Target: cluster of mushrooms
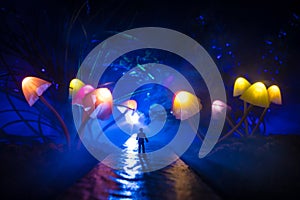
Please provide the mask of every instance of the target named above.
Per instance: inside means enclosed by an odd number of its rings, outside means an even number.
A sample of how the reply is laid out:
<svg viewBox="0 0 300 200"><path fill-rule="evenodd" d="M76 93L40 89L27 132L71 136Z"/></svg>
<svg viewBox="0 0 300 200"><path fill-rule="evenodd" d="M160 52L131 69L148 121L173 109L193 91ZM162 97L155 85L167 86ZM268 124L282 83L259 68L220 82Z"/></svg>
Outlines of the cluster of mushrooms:
<svg viewBox="0 0 300 200"><path fill-rule="evenodd" d="M238 77L234 84L233 97L239 97L244 103L244 112L239 122L235 125L226 114L226 120L232 128L218 140L221 141L236 131L241 136L245 135L238 129L244 122L245 128L245 132L247 135L251 135L255 133L263 119L271 103L282 104L281 93L279 87L276 85L272 85L267 88L265 84L261 82L257 82L251 85L244 77ZM105 87L94 88L93 86L84 83L76 78L71 80L69 88L69 96L72 97L72 105L82 107L83 112L82 117L82 122L78 130L78 135L82 135L82 131L89 119L95 119L106 120L112 115L112 106L117 106L120 112L125 115L131 115L137 110L137 102L134 100L128 100L120 104L115 104L111 93L109 89ZM55 109L42 95L51 85L51 83L36 77L25 77L22 82L22 90L26 100L30 106L33 106L37 100L40 100L54 113L61 125L69 148L71 145L69 132L62 118ZM190 92L184 91L179 91L174 94L172 108L172 112L176 119L186 120L192 117L202 109L202 105L199 98ZM251 110L255 106L264 107L264 109L255 126L249 134L248 123L246 118ZM215 100L212 104L212 117L218 117L218 114L231 111L231 107L225 103L219 100ZM127 112L131 110L131 114Z"/></svg>

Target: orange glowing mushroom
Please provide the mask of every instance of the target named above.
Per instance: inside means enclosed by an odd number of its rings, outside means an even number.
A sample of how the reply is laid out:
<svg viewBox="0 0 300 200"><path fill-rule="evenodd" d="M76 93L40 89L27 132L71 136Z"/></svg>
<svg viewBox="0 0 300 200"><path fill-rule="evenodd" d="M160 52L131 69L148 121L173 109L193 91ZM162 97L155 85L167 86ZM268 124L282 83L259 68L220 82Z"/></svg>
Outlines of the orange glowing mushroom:
<svg viewBox="0 0 300 200"><path fill-rule="evenodd" d="M42 95L51 85L51 83L36 77L27 77L23 79L22 84L22 90L26 100L30 106L33 106L38 99L40 99L55 115L59 121L63 129L66 139L68 147L70 147L70 135L66 126L63 120L59 114L55 109L55 108L48 103L48 102Z"/></svg>
<svg viewBox="0 0 300 200"><path fill-rule="evenodd" d="M121 104L115 104L116 107L117 105L118 110L122 113L124 113L129 110L131 110L135 111L137 108L137 102L134 100L128 100L123 103Z"/></svg>
<svg viewBox="0 0 300 200"><path fill-rule="evenodd" d="M136 110L137 108L137 102L134 100L129 100L125 102L125 106L126 106L131 109Z"/></svg>
<svg viewBox="0 0 300 200"><path fill-rule="evenodd" d="M39 98L51 85L51 83L41 79L34 77L27 77L23 79L22 84L22 90L26 100L30 106L33 106L35 103Z"/></svg>
<svg viewBox="0 0 300 200"><path fill-rule="evenodd" d="M185 120L193 116L199 112L202 108L201 100L193 94L189 92L185 91L180 91L175 94L173 102L172 109L173 115L177 118L175 119Z"/></svg>

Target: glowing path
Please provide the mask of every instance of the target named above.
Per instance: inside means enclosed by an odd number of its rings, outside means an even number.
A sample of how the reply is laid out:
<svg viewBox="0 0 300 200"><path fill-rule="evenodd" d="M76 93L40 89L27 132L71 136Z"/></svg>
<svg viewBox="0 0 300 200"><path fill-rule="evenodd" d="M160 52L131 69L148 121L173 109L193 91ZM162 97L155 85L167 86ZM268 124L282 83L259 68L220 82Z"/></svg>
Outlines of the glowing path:
<svg viewBox="0 0 300 200"><path fill-rule="evenodd" d="M210 199L208 200L220 199L200 178L200 177L191 170L183 161L179 159L174 163L167 167L157 171L146 173L142 172L142 168L147 166L147 163L150 158L145 154L137 154L136 134L134 134L123 144L124 148L123 155L118 159L120 170L115 170L110 168L105 165L100 163L91 170L88 174L78 181L63 194L60 199Z"/></svg>

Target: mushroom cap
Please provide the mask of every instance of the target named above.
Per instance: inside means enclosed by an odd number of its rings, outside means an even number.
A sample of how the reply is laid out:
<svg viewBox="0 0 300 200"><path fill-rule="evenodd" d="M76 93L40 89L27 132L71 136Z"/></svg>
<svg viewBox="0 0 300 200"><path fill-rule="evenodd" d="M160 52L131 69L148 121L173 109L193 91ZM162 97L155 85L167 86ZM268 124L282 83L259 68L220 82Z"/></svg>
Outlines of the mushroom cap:
<svg viewBox="0 0 300 200"><path fill-rule="evenodd" d="M75 78L71 80L69 86L69 97L70 97L78 92L80 88L82 88L85 84L79 79Z"/></svg>
<svg viewBox="0 0 300 200"><path fill-rule="evenodd" d="M212 106L212 116L215 118L219 117L221 115L226 113L228 111L226 110L231 110L231 107L227 105L227 104L222 101L218 100L214 100L216 101L213 101Z"/></svg>
<svg viewBox="0 0 300 200"><path fill-rule="evenodd" d="M251 85L245 78L241 77L237 78L234 84L233 96L235 97L236 96L242 95Z"/></svg>
<svg viewBox="0 0 300 200"><path fill-rule="evenodd" d="M85 111L88 112L90 117L92 118L105 119L109 118L112 112L112 99L113 101L112 95L109 89L105 88L98 88L85 95L82 102L83 102L83 106Z"/></svg>
<svg viewBox="0 0 300 200"><path fill-rule="evenodd" d="M51 83L42 79L34 77L27 77L22 80L22 90L26 100L31 107L39 98L51 85Z"/></svg>
<svg viewBox="0 0 300 200"><path fill-rule="evenodd" d="M267 89L269 97L270 102L281 105L282 103L281 93L279 87L277 85L273 85L271 86Z"/></svg>
<svg viewBox="0 0 300 200"><path fill-rule="evenodd" d="M104 103L108 103L112 105L113 98L111 93L109 89L105 88L99 88L95 90L91 93L94 93L96 95L96 99L95 106L99 106L97 105Z"/></svg>
<svg viewBox="0 0 300 200"><path fill-rule="evenodd" d="M134 110L138 109L137 108L137 102L134 100L129 100L125 102L124 105Z"/></svg>
<svg viewBox="0 0 300 200"><path fill-rule="evenodd" d="M100 104L93 110L94 111L90 114L90 118L95 119L97 118L101 120L105 120L109 118L112 113L112 106L109 102L105 102Z"/></svg>
<svg viewBox="0 0 300 200"><path fill-rule="evenodd" d="M83 104L83 100L87 94L93 91L94 89L94 87L90 85L84 85L84 86L80 88L76 94L74 96L72 100L72 105L76 105L80 106L85 107Z"/></svg>
<svg viewBox="0 0 300 200"><path fill-rule="evenodd" d="M266 108L269 107L270 103L268 92L265 85L261 82L257 82L252 85L241 95L240 99L241 99L253 105Z"/></svg>
<svg viewBox="0 0 300 200"><path fill-rule="evenodd" d="M134 100L128 100L124 102L120 105L117 105L117 109L122 113L125 113L126 109L127 111L129 107L131 109L133 110L136 110L137 108L137 102Z"/></svg>
<svg viewBox="0 0 300 200"><path fill-rule="evenodd" d="M189 92L185 91L178 91L174 96L172 108L173 114L176 118L177 119L185 120L191 117L196 114L202 109L202 105L200 102L201 100L196 96Z"/></svg>

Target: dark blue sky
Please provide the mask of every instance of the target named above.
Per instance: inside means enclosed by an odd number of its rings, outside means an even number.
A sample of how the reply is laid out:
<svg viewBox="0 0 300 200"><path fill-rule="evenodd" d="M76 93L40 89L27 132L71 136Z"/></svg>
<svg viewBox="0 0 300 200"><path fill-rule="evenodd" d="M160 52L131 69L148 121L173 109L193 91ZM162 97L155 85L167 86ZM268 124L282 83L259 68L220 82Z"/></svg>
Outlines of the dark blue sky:
<svg viewBox="0 0 300 200"><path fill-rule="evenodd" d="M232 85L235 78L240 75L247 75L251 81L266 80L279 84L288 93L299 86L298 75L299 29L300 7L296 0L276 1L223 1L219 0L205 1L126 1L122 0L102 1L70 0L66 1L1 1L1 14L0 39L8 42L11 49L19 45L21 41L16 40L13 36L19 37L27 34L31 34L32 38L39 38L44 44L48 50L48 58L41 60L33 50L25 60L31 68L26 69L26 73L39 75L56 81L65 85L76 73L78 65L89 51L97 44L115 33L133 28L147 26L156 26L170 28L183 32L196 40L211 54L217 65L221 70L228 86ZM1 54L6 56L7 46L1 45ZM40 73L42 66L48 66L47 73ZM66 48L68 48L68 56L66 60ZM25 26L27 33L22 32Z"/></svg>

